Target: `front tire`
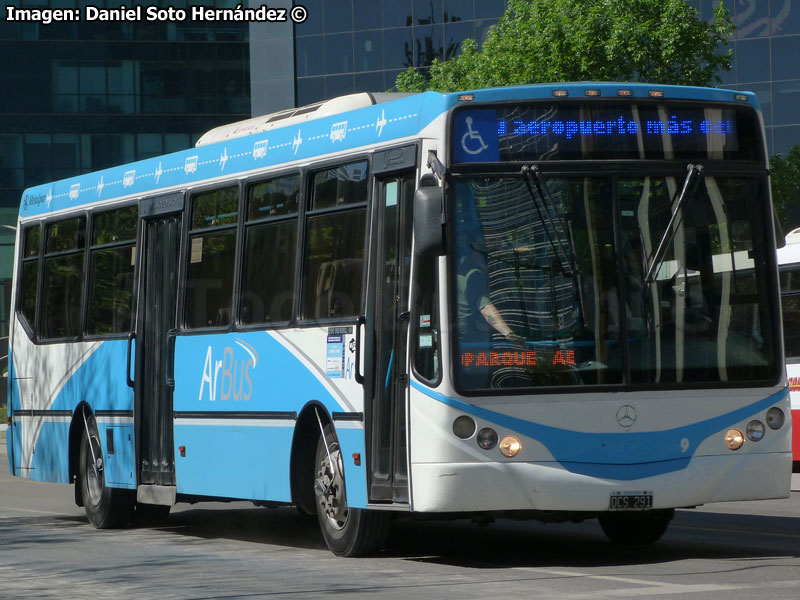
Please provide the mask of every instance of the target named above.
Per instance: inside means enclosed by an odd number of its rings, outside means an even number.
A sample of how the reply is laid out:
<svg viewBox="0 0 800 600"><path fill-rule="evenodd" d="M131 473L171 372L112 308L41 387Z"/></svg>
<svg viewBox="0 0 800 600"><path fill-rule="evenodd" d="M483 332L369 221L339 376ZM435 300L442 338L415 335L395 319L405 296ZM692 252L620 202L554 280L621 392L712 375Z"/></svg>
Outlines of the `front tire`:
<svg viewBox="0 0 800 600"><path fill-rule="evenodd" d="M328 547L336 556L353 557L372 553L383 547L387 539L391 514L348 507L346 500L341 449L332 428L329 424L324 429L324 436L318 440L315 463L316 467L314 487L316 498L316 510L322 533Z"/></svg>
<svg viewBox="0 0 800 600"><path fill-rule="evenodd" d="M133 515L134 497L131 491L106 486L103 456L96 427L92 417L87 424L88 431L83 434L80 447L79 480L77 484L81 486L84 508L90 523L97 528L101 529L121 527L128 523Z"/></svg>
<svg viewBox="0 0 800 600"><path fill-rule="evenodd" d="M599 516L599 521L602 529L610 541L616 544L629 545L651 544L659 540L667 530L668 526L674 515L674 509L658 510L635 513L604 513Z"/></svg>

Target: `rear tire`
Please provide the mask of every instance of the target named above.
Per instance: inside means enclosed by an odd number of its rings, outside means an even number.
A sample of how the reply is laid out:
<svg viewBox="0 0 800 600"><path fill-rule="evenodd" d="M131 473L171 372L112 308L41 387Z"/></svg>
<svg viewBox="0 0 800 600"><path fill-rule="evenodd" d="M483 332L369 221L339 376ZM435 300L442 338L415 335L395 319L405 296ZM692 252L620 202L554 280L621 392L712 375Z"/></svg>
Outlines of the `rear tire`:
<svg viewBox="0 0 800 600"><path fill-rule="evenodd" d="M635 513L604 513L599 516L600 525L605 534L612 543L626 545L649 544L656 542L662 537L674 515L674 509L658 510Z"/></svg>
<svg viewBox="0 0 800 600"><path fill-rule="evenodd" d="M84 508L89 521L95 527L101 529L122 527L127 524L133 516L134 496L132 491L116 488L107 487L105 483L105 475L102 449L94 420L90 418L88 424L88 433L84 432L81 441L80 449L79 478L77 485L81 485L81 489Z"/></svg>
<svg viewBox="0 0 800 600"><path fill-rule="evenodd" d="M392 514L348 507L345 494L342 457L338 441L331 426L327 425L324 429L324 438L320 438L317 445L316 456L315 488L317 514L323 536L329 549L337 556L352 557L373 553L383 547L387 539L391 515Z"/></svg>

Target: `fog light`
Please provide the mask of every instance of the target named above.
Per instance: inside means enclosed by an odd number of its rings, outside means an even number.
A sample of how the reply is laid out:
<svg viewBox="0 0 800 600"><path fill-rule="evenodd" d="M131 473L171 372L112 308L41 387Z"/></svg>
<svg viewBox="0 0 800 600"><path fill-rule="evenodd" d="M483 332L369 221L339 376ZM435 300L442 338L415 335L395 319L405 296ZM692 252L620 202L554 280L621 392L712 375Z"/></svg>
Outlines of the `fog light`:
<svg viewBox="0 0 800 600"><path fill-rule="evenodd" d="M726 433L725 438L725 443L729 450L738 450L743 444L745 439L743 434L740 430L736 429L731 429Z"/></svg>
<svg viewBox="0 0 800 600"><path fill-rule="evenodd" d="M470 438L475 432L477 427L475 421L467 416L463 415L454 420L453 427L453 433L459 438L465 440Z"/></svg>
<svg viewBox="0 0 800 600"><path fill-rule="evenodd" d="M752 420L747 426L746 430L747 438L754 442L757 442L764 438L765 431L765 427L762 422L757 420Z"/></svg>
<svg viewBox="0 0 800 600"><path fill-rule="evenodd" d="M785 421L785 417L784 413L780 408L776 407L772 407L767 411L766 416L766 422L769 427L774 430L778 430L783 426Z"/></svg>
<svg viewBox="0 0 800 600"><path fill-rule="evenodd" d="M477 439L477 443L482 449L487 450L493 449L497 445L498 437L497 432L490 428L483 428L478 432Z"/></svg>
<svg viewBox="0 0 800 600"><path fill-rule="evenodd" d="M499 447L500 452L505 456L510 458L516 456L522 448L521 441L517 437L509 435L504 437L500 442Z"/></svg>

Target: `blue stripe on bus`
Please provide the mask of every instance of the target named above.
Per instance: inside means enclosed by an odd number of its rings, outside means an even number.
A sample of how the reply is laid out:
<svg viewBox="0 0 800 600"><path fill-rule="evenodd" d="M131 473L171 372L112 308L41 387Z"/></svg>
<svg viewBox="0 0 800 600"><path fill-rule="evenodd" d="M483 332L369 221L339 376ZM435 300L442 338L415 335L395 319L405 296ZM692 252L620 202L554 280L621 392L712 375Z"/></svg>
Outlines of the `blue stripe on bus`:
<svg viewBox="0 0 800 600"><path fill-rule="evenodd" d="M75 373L71 375L48 408L52 410L68 410L73 411L78 404L83 401L87 402L93 411L102 410L133 410L133 390L126 385L125 369L127 365L127 340L106 340L96 349L85 360Z"/></svg>
<svg viewBox="0 0 800 600"><path fill-rule="evenodd" d="M45 443L37 443L31 463L30 479L36 481L62 483L69 483L69 431L70 423L61 421L49 421L45 419L42 424L38 442L45 439Z"/></svg>
<svg viewBox="0 0 800 600"><path fill-rule="evenodd" d="M184 185L307 158L316 158L332 153L414 135L446 109L444 99L437 93L438 101L424 103L424 95L418 95L273 130L220 142L34 187L24 192L20 211L21 217L27 217L107 199L134 194L145 194L158 189Z"/></svg>
<svg viewBox="0 0 800 600"><path fill-rule="evenodd" d="M174 429L177 493L282 502L291 502L289 474L289 464L294 428L286 426L274 426L265 422L266 427L240 425L236 423L199 425L176 422ZM186 456L181 456L180 447Z"/></svg>
<svg viewBox="0 0 800 600"><path fill-rule="evenodd" d="M620 480L632 480L664 474L685 468L699 445L710 436L772 406L788 396L788 387L757 402L731 412L693 424L664 431L615 433L590 433L574 431L538 424L473 405L461 400L443 395L413 381L411 385L424 394L453 408L511 430L542 443L559 463L570 472L597 477L608 477ZM688 446L684 452L681 442L688 439Z"/></svg>

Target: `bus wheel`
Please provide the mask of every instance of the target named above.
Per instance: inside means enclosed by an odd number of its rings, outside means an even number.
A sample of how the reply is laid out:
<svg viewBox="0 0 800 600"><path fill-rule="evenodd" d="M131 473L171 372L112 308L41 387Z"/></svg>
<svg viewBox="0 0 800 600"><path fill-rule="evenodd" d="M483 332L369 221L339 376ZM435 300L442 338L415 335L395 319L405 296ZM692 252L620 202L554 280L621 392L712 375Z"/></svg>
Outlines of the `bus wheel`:
<svg viewBox="0 0 800 600"><path fill-rule="evenodd" d="M126 524L132 517L134 502L133 494L128 490L106 487L102 450L96 428L93 424L86 423L88 431L83 434L80 449L80 468L78 484L82 486L82 493L84 508L90 523L100 529L120 527Z"/></svg>
<svg viewBox="0 0 800 600"><path fill-rule="evenodd" d="M599 516L599 520L602 530L610 541L617 544L649 544L658 541L666 531L669 524L674 515L674 509L641 512L637 513L604 513Z"/></svg>
<svg viewBox="0 0 800 600"><path fill-rule="evenodd" d="M390 519L390 514L348 507L346 502L341 451L332 428L328 425L324 427L324 437L319 438L316 454L316 470L314 488L316 496L316 506L318 518L324 539L330 550L338 556L354 557L374 552L383 546L387 538Z"/></svg>

